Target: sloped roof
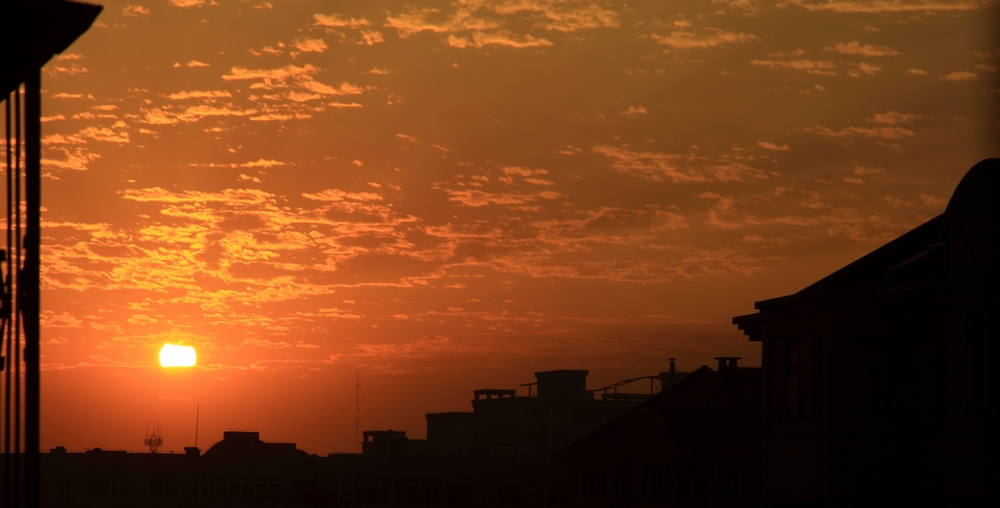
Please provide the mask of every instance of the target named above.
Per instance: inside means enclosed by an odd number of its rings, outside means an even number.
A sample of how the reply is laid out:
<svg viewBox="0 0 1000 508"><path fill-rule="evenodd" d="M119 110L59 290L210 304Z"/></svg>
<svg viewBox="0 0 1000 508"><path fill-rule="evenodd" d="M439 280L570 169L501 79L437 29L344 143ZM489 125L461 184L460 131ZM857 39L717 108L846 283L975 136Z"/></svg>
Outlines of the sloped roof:
<svg viewBox="0 0 1000 508"><path fill-rule="evenodd" d="M947 260L945 243L941 241L940 230L945 218L943 213L883 246L803 289L798 294L824 289L871 286L885 283L933 277L946 269Z"/></svg>
<svg viewBox="0 0 1000 508"><path fill-rule="evenodd" d="M924 223L894 240L796 293L802 294L820 290L838 288L854 288L946 276L948 271L948 252L949 244L961 222L967 219L968 212L976 201L985 197L995 202L1000 201L1000 159L985 159L971 168L958 185L944 213Z"/></svg>
<svg viewBox="0 0 1000 508"><path fill-rule="evenodd" d="M0 3L0 96L5 97L26 80L29 73L36 72L55 55L67 49L77 38L88 30L103 8L101 6L62 0L51 0L44 2L31 2L24 0L7 0Z"/></svg>
<svg viewBox="0 0 1000 508"><path fill-rule="evenodd" d="M1000 279L1000 159L993 158L980 161L968 171L955 190L944 213L930 220L883 246L792 295L755 302L755 308L764 309L823 295L826 291L871 288L901 288L908 291L912 282L927 283L943 288L965 283L968 289L970 279L980 292ZM762 341L763 322L761 312L733 317L732 322L754 341Z"/></svg>
<svg viewBox="0 0 1000 508"><path fill-rule="evenodd" d="M678 382L584 436L553 455L556 460L572 460L573 457L614 450L614 453L628 453L619 448L618 442L628 439L636 428L635 424L652 416L658 426L654 431L663 441L679 448L714 448L746 445L754 442L759 433L760 416L761 368L730 368L718 371L702 366Z"/></svg>

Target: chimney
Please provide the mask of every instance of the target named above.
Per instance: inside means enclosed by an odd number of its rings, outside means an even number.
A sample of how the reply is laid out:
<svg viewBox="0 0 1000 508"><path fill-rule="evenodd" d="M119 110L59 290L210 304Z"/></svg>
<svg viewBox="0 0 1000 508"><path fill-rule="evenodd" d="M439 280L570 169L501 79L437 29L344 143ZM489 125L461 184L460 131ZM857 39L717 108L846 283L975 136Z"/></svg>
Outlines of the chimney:
<svg viewBox="0 0 1000 508"><path fill-rule="evenodd" d="M675 365L675 358L669 358L669 372L672 374L676 372Z"/></svg>
<svg viewBox="0 0 1000 508"><path fill-rule="evenodd" d="M743 358L741 357L717 357L713 359L718 360L718 370L721 371L732 368L733 369L738 368L737 361Z"/></svg>

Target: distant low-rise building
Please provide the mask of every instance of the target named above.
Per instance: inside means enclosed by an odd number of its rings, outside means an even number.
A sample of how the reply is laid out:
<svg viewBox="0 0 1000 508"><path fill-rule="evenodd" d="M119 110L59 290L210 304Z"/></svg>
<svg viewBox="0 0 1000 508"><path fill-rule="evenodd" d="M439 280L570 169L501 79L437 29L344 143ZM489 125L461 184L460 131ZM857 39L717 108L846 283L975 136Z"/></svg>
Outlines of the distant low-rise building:
<svg viewBox="0 0 1000 508"><path fill-rule="evenodd" d="M255 431L226 431L223 439L202 454L198 448L186 448L184 454L162 453L134 453L96 448L82 452L70 452L59 446L42 455L42 507L216 506L234 503L248 505L274 505L293 498L294 484L304 473L303 467L316 458L296 449L295 443L264 443Z"/></svg>
<svg viewBox="0 0 1000 508"><path fill-rule="evenodd" d="M485 453L496 454L512 460L537 460L546 458L598 426L650 397L654 392L682 378L687 373L676 372L671 365L671 371L626 381L650 380L649 393L618 393L616 389L626 383L616 383L610 387L588 390L586 386L588 370L562 370L535 372L536 382L522 385L527 388L527 396L517 396L515 389L482 389L474 391L473 412L427 413L427 444L419 448L426 453Z"/></svg>
<svg viewBox="0 0 1000 508"><path fill-rule="evenodd" d="M386 430L363 431L362 454L331 454L323 458L297 449L294 443L267 443L255 431L226 431L222 439L203 453L198 448L186 448L184 454L156 453L133 453L95 449L76 453L58 447L43 455L43 507L114 507L137 506L166 507L299 506L417 506L424 507L459 506L510 507L527 506L568 506L569 484L565 468L548 460L548 452L591 429L596 424L634 406L647 394L618 395L609 387L610 397L597 399L585 386L587 371L538 372L525 397L515 397L516 390L474 390L473 412L428 414L428 439L409 439L404 431ZM664 378L667 385L685 374L676 372Z"/></svg>

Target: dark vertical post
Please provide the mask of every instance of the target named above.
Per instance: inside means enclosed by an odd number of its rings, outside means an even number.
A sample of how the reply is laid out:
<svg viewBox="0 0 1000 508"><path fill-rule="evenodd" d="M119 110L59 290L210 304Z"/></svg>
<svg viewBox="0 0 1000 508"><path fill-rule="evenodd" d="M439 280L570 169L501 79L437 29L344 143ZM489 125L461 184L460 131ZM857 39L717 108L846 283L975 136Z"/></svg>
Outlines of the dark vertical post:
<svg viewBox="0 0 1000 508"><path fill-rule="evenodd" d="M9 506L12 497L11 472L12 457L10 452L11 448L11 372L13 368L13 350L12 346L13 336L13 324L8 320L4 335L6 347L5 353L7 365L4 374L4 392L2 396L4 405L3 440L2 480L0 496L0 501L5 508ZM7 274L11 273L13 254L11 247L12 241L13 162L11 137L12 129L12 95L8 94L4 101L5 105L6 184L7 190L6 226ZM12 288L11 283L14 279L8 275L4 282L5 298ZM5 319L11 316L9 303L5 299L4 304Z"/></svg>
<svg viewBox="0 0 1000 508"><path fill-rule="evenodd" d="M25 507L36 507L40 505L40 292L40 255L41 171L41 67L28 74L25 84L25 171L26 211L25 258L23 272L24 296L25 370ZM17 283L22 285L22 278Z"/></svg>

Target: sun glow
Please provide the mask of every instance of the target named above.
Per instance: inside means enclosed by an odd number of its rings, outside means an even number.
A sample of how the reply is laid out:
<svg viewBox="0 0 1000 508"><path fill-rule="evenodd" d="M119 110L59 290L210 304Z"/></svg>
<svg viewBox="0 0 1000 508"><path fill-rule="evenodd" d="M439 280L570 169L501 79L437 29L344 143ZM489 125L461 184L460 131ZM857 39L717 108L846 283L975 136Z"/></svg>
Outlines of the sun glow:
<svg viewBox="0 0 1000 508"><path fill-rule="evenodd" d="M159 355L159 360L162 367L190 367L196 365L197 356L194 348L189 346L183 346L167 343L161 349Z"/></svg>

